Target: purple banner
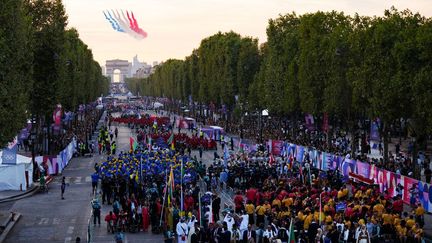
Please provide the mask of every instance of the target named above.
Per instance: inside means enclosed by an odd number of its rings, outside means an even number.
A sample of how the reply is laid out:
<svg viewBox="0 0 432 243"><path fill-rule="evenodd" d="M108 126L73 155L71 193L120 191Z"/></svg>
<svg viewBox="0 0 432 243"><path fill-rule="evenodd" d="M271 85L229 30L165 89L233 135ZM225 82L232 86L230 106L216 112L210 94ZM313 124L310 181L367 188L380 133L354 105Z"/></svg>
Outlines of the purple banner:
<svg viewBox="0 0 432 243"><path fill-rule="evenodd" d="M380 136L379 132L380 120L378 119L371 121L370 136L370 138L371 140L380 141Z"/></svg>

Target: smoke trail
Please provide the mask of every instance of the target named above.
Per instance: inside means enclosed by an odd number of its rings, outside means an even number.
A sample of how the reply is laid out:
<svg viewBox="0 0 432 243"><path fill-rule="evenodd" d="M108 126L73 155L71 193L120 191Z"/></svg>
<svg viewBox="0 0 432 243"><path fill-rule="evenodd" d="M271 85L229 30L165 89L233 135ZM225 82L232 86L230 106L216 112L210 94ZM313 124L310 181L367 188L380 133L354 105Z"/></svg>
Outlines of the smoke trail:
<svg viewBox="0 0 432 243"><path fill-rule="evenodd" d="M141 39L141 36L140 36L130 28L129 24L127 23L127 19L126 21L124 17L123 19L118 10L116 10L115 15L119 22L127 32L128 34L137 39ZM124 14L122 12L123 18L124 16Z"/></svg>
<svg viewBox="0 0 432 243"><path fill-rule="evenodd" d="M124 30L120 25L116 19L112 17L111 13L108 11L107 10L109 18L114 22L116 26L116 30L120 32L125 32Z"/></svg>
<svg viewBox="0 0 432 243"><path fill-rule="evenodd" d="M143 36L143 38L146 38L148 36L147 31L146 33L143 29L139 28L139 26L136 19L135 18L133 12L131 12L131 14L134 26L136 30L136 32Z"/></svg>
<svg viewBox="0 0 432 243"><path fill-rule="evenodd" d="M133 29L135 32L135 27L133 22L130 16L128 11L126 11L127 18L128 18L131 29Z"/></svg>
<svg viewBox="0 0 432 243"><path fill-rule="evenodd" d="M115 24L107 15L104 11L102 11L105 17L111 24L113 29L117 31L116 25Z"/></svg>

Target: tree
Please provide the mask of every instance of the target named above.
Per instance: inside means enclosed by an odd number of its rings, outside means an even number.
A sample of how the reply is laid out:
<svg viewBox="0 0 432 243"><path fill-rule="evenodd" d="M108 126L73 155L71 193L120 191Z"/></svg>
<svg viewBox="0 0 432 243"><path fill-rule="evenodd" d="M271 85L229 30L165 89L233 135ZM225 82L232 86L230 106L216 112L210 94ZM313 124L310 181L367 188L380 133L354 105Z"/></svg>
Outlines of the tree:
<svg viewBox="0 0 432 243"><path fill-rule="evenodd" d="M34 62L34 71L31 101L31 110L33 114L43 117L47 117L50 112L54 109L58 101L57 98L58 90L63 77L63 72L65 71L64 52L63 44L65 40L65 28L67 24L67 19L64 8L60 0L26 0L28 14L32 19L33 35L36 40L33 52Z"/></svg>
<svg viewBox="0 0 432 243"><path fill-rule="evenodd" d="M0 104L0 147L3 147L6 143L11 141L16 134L23 128L30 114L28 113L29 103L29 91L32 84L32 75L33 71L32 66L32 55L28 50L32 49L33 43L31 35L30 21L23 11L23 1L19 0L6 0L2 2L0 10Z"/></svg>

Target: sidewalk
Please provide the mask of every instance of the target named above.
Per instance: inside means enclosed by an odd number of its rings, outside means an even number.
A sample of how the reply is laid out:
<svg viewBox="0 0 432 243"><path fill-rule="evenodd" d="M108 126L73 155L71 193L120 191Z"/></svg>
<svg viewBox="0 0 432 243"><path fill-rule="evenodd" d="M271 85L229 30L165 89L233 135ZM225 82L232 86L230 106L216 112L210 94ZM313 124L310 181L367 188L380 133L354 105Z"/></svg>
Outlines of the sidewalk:
<svg viewBox="0 0 432 243"><path fill-rule="evenodd" d="M4 191L0 191L0 203L6 201L13 200L11 199L21 198L21 197L32 193L39 188L39 187L38 183L34 183L32 186L25 191L16 191L12 190Z"/></svg>

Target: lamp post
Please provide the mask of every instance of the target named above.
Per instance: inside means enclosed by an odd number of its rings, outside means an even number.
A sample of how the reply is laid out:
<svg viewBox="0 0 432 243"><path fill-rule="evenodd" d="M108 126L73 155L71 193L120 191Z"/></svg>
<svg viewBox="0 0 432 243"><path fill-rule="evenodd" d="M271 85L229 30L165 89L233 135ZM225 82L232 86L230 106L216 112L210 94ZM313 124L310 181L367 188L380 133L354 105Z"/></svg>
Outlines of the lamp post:
<svg viewBox="0 0 432 243"><path fill-rule="evenodd" d="M260 108L258 112L259 112L258 116L259 115L258 123L259 129L259 143L262 143L262 111Z"/></svg>
<svg viewBox="0 0 432 243"><path fill-rule="evenodd" d="M35 181L37 179L35 175L36 175L37 170L36 169L35 153L35 152L36 134L34 130L33 119L32 120L32 126L30 135L31 151L32 156L33 172L33 181Z"/></svg>

